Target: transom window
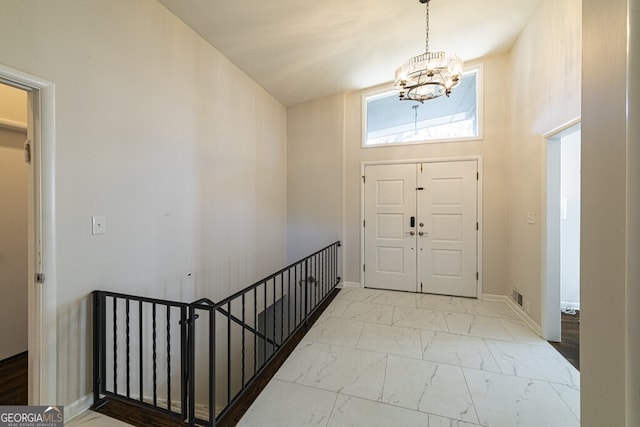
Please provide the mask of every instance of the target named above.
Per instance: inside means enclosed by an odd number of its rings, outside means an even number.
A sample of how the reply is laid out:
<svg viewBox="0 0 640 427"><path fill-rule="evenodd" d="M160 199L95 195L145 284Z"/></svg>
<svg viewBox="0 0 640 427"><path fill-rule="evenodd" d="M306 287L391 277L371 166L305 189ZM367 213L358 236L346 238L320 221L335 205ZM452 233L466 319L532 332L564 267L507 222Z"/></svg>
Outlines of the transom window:
<svg viewBox="0 0 640 427"><path fill-rule="evenodd" d="M463 75L461 83L454 89L449 97L443 96L423 103L399 100L397 91L391 90L363 96L364 147L368 147L467 140L482 139L482 90L481 65L467 70Z"/></svg>

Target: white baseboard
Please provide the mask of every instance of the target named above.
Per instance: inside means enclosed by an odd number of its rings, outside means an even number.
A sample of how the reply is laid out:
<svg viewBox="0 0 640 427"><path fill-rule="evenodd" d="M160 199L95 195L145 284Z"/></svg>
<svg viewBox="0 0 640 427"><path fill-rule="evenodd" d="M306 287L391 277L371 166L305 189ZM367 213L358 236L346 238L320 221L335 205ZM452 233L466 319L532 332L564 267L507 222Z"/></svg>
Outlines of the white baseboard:
<svg viewBox="0 0 640 427"><path fill-rule="evenodd" d="M82 397L69 405L64 405L64 413L65 423L75 417L85 412L90 408L93 403L93 392Z"/></svg>
<svg viewBox="0 0 640 427"><path fill-rule="evenodd" d="M498 301L505 302L507 297L503 295L489 294L485 294L487 293L483 294L482 295L480 299L490 301Z"/></svg>
<svg viewBox="0 0 640 427"><path fill-rule="evenodd" d="M579 311L580 309L580 303L571 302L561 301L561 310L563 311L567 309L570 310L575 310Z"/></svg>
<svg viewBox="0 0 640 427"><path fill-rule="evenodd" d="M507 304L538 336L542 337L542 330L541 326L536 323L527 313L510 298L508 296L502 295L483 294L482 299L490 301L501 301Z"/></svg>
<svg viewBox="0 0 640 427"><path fill-rule="evenodd" d="M362 288L362 287L361 283L357 282L342 282L342 287L345 288Z"/></svg>

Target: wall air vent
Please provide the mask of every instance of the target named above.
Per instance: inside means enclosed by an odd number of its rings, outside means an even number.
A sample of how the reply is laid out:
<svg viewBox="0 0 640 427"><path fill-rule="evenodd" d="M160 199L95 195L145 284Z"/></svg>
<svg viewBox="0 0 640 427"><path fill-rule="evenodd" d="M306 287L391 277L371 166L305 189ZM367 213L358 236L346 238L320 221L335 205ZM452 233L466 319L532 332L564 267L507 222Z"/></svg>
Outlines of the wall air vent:
<svg viewBox="0 0 640 427"><path fill-rule="evenodd" d="M521 292L515 288L513 288L511 296L512 300L521 307L523 306L523 296Z"/></svg>

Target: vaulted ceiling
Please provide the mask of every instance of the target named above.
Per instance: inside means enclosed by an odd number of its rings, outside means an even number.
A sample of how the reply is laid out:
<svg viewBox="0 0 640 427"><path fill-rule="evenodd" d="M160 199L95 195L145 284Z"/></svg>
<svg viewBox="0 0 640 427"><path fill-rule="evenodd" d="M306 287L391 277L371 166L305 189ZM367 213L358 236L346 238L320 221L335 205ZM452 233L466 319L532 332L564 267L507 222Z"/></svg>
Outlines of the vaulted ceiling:
<svg viewBox="0 0 640 427"><path fill-rule="evenodd" d="M391 81L396 68L408 58L424 52L425 30L425 7L416 0L271 0L158 0L283 104L289 106L341 92L360 89ZM431 0L430 5L430 50L454 52L467 61L508 50L533 14L542 0Z"/></svg>

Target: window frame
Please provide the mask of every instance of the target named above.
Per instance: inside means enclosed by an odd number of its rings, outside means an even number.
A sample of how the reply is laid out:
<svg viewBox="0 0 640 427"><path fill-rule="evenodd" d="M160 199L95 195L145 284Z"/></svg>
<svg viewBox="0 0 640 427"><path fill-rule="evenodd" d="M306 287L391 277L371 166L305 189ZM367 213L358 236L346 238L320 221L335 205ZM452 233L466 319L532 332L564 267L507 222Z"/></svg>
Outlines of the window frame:
<svg viewBox="0 0 640 427"><path fill-rule="evenodd" d="M390 83L384 87L366 91L361 94L361 109L362 113L361 118L362 133L361 140L361 148L370 148L391 147L412 145L471 141L484 140L483 132L484 126L483 116L484 96L484 68L483 64L478 64L464 68L463 76L474 73L476 74L476 98L477 120L477 136L463 137L443 138L383 144L367 144L367 103L370 98L378 97L397 92Z"/></svg>

